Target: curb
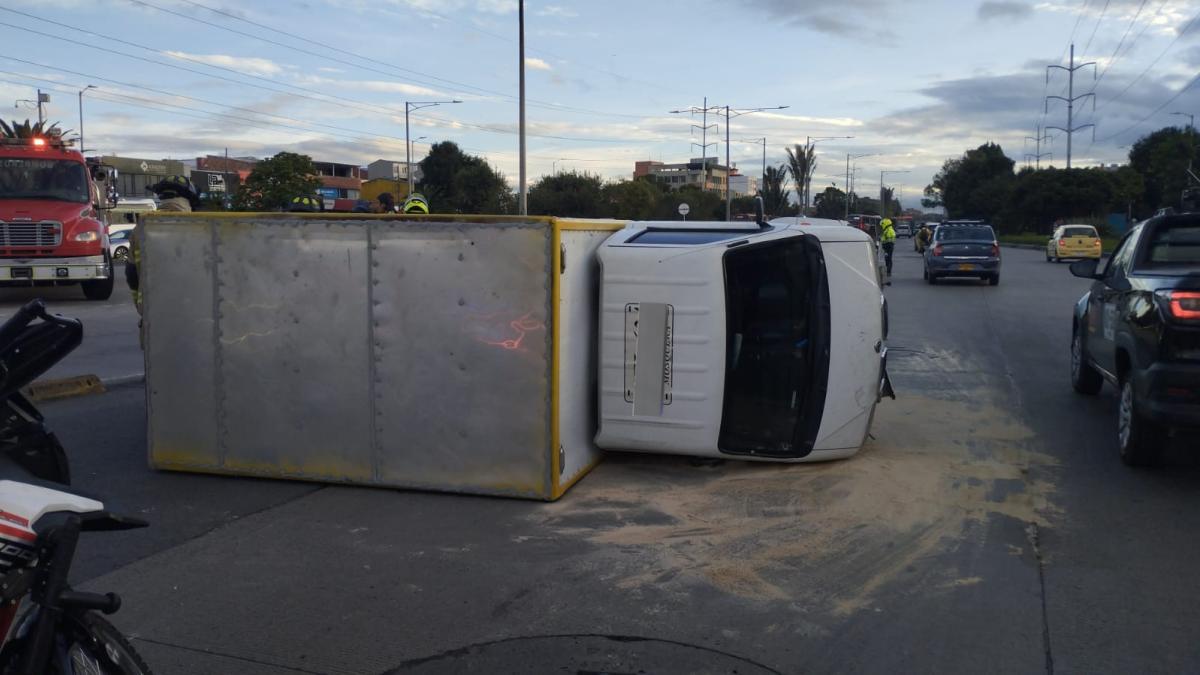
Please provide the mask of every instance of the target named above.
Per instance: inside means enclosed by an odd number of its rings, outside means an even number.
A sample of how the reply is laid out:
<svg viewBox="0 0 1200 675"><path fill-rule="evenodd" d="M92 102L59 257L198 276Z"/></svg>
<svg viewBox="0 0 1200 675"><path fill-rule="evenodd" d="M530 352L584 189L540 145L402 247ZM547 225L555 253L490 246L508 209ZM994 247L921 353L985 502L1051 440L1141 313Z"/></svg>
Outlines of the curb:
<svg viewBox="0 0 1200 675"><path fill-rule="evenodd" d="M112 377L102 379L92 374L36 381L23 389L22 393L33 402L44 402L95 394L104 394L110 389L145 382L144 372Z"/></svg>

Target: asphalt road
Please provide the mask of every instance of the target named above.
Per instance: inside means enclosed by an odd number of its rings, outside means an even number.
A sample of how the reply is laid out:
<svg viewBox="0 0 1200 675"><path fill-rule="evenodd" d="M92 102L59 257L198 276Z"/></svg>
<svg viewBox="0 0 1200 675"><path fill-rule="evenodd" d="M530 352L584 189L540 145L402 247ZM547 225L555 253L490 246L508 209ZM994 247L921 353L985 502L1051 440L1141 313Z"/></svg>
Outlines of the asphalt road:
<svg viewBox="0 0 1200 675"><path fill-rule="evenodd" d="M25 302L38 298L44 299L50 312L80 319L84 326L84 340L82 345L44 375L44 379L93 374L103 379L141 374L144 368L137 330L138 316L125 283L123 266L119 264L115 267L117 276L112 296L107 301L87 301L78 286L25 288L15 287L0 288L0 321L7 319Z"/></svg>
<svg viewBox="0 0 1200 675"><path fill-rule="evenodd" d="M114 618L158 671L190 673L575 672L1183 672L1199 670L1200 579L1193 572L1200 518L1200 467L1181 439L1163 467L1134 471L1121 466L1113 443L1114 396L1080 397L1069 388L1067 358L1071 306L1087 285L1033 251L1007 249L999 287L964 280L930 286L921 281L919 259L902 240L888 297L891 309L890 368L899 398L878 407L871 444L850 461L781 467L614 454L556 504L156 472L145 469L143 389L135 386L44 407L72 456L78 486L110 496L110 506L142 514L154 523L147 531L88 535L74 576L88 588L121 592L126 606Z"/></svg>

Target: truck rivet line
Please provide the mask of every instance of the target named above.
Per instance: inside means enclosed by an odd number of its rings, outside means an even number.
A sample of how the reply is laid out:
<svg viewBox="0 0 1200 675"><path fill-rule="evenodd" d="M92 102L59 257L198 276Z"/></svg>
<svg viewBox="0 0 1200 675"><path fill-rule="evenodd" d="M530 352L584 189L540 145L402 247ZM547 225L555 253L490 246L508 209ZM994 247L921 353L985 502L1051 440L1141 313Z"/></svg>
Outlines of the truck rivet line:
<svg viewBox="0 0 1200 675"><path fill-rule="evenodd" d="M223 378L222 337L221 322L223 315L220 310L221 298L221 277L220 268L222 260L219 254L220 237L217 223L210 223L212 255L213 259L212 272L213 352L214 404L214 426L216 430L217 458L217 466L224 466L227 452L226 441L226 427L224 411L224 385Z"/></svg>
<svg viewBox="0 0 1200 675"><path fill-rule="evenodd" d="M376 351L382 349L382 344L376 335L375 329L379 324L374 315L376 303L374 298L375 272L378 264L374 257L374 252L377 248L373 224L367 221L365 229L367 240L366 252L368 277L366 287L367 294L368 362L369 371L368 384L368 397L370 408L370 419L374 420L380 417L377 401L378 365L381 355ZM381 450L379 446L380 428L376 423L370 422L370 444L372 460L372 480L377 483L381 481Z"/></svg>

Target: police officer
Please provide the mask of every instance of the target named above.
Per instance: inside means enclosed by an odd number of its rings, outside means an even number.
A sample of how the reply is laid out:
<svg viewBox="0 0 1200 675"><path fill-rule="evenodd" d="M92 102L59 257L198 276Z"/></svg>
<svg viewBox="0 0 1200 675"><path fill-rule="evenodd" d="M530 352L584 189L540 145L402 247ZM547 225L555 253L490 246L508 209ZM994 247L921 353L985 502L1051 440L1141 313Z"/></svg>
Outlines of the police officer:
<svg viewBox="0 0 1200 675"><path fill-rule="evenodd" d="M405 200L401 211L406 214L423 214L428 215L430 212L428 201L419 193L414 193Z"/></svg>
<svg viewBox="0 0 1200 675"><path fill-rule="evenodd" d="M288 207L288 212L316 212L323 211L324 204L322 200L316 197L310 196L297 196L292 199Z"/></svg>
<svg viewBox="0 0 1200 675"><path fill-rule="evenodd" d="M891 219L885 218L880 222L881 228L880 240L885 256L886 274L890 278L892 274L893 260L893 255L896 237L896 233Z"/></svg>
<svg viewBox="0 0 1200 675"><path fill-rule="evenodd" d="M158 210L176 212L191 212L199 206L199 196L189 178L178 175L171 175L149 187L159 200ZM125 277L139 316L139 336L144 349L144 334L142 329L143 295L140 285L140 275L141 257L140 252L144 223L138 222L130 236L130 257L125 266Z"/></svg>

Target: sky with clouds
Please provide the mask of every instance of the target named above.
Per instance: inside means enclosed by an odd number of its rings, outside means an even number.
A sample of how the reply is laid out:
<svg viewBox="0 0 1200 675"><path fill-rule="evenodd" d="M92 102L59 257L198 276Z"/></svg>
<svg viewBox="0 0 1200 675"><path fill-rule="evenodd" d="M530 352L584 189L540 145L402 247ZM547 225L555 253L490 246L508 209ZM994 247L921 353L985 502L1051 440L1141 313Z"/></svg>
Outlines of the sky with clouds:
<svg viewBox="0 0 1200 675"><path fill-rule="evenodd" d="M786 109L742 115L730 120L731 158L745 173L760 174L762 147L751 139L766 137L768 163L782 163L785 147L810 137L854 136L821 141L815 185L844 184L846 153L875 155L857 160L860 193L877 189L880 169L899 172L886 177L911 202L944 160L989 140L1000 144L1018 164L1033 150L1036 125L1067 127L1065 104L1055 100L1045 112L1045 95L1068 96L1065 73L1045 65L1065 65L1071 40L1079 62L1097 62L1077 72L1074 94L1096 94L1077 102L1074 125L1096 124L1074 135L1074 165L1121 162L1139 134L1187 120L1170 112L1200 113L1200 5L1193 0L846 0L831 3L800 0L526 0L528 154L530 178L564 169L585 170L614 179L629 176L637 159L677 161L700 156L701 118L668 112L700 105ZM78 90L95 84L84 96L86 145L105 154L155 158L187 158L210 154L266 156L285 149L331 161L356 162L405 158L405 101L461 100L411 113L416 159L435 141L450 140L486 158L514 183L517 175L517 1L501 0L0 0L0 100L33 99L37 86L50 93L49 118L79 129ZM1062 166L1067 145L1061 132L1050 129L1045 161ZM725 157L723 115L708 133L709 156ZM36 116L33 110L8 108L10 116Z"/></svg>

